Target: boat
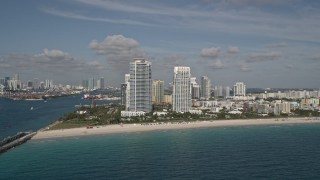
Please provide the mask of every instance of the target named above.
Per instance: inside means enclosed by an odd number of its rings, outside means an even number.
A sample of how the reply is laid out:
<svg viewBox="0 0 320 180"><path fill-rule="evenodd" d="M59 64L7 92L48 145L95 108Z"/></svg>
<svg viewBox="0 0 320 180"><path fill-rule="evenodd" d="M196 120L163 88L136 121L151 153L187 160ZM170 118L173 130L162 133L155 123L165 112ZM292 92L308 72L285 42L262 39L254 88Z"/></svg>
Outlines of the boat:
<svg viewBox="0 0 320 180"><path fill-rule="evenodd" d="M31 107L30 110L33 110L35 108Z"/></svg>

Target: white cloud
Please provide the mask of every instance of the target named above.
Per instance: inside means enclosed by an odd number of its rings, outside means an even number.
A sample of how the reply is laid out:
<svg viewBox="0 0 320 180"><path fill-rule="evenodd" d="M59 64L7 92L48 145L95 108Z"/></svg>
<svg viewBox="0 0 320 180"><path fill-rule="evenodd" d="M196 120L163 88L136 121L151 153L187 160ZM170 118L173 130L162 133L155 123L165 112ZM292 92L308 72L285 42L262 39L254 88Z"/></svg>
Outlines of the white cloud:
<svg viewBox="0 0 320 180"><path fill-rule="evenodd" d="M91 42L89 45L90 48L94 50L97 54L115 54L126 53L135 52L139 47L139 43L135 40L131 38L124 37L123 35L111 35L113 36L108 36L101 42L100 43L96 40L91 41Z"/></svg>
<svg viewBox="0 0 320 180"><path fill-rule="evenodd" d="M235 54L240 52L240 49L236 46L229 46L227 50L227 53Z"/></svg>
<svg viewBox="0 0 320 180"><path fill-rule="evenodd" d="M141 49L140 46L139 42L134 39L125 37L126 36L120 35L110 35L112 36L108 36L101 42L96 41L98 40L92 40L89 45L90 48L98 54L102 55L106 55L107 62L116 67L122 69L127 70L129 66L129 62L135 57L144 57L145 55Z"/></svg>
<svg viewBox="0 0 320 180"><path fill-rule="evenodd" d="M54 49L50 50L45 48L42 53L33 55L27 54L10 54L4 55L0 57L0 63L6 65L8 71L15 71L23 73L26 72L30 72L35 71L33 72L52 73L57 76L70 73L74 73L75 74L83 72L94 72L98 70L105 69L103 65L96 61L90 62L82 61L73 57L68 53L61 50Z"/></svg>
<svg viewBox="0 0 320 180"><path fill-rule="evenodd" d="M42 53L37 55L36 56L45 58L53 60L55 59L56 60L62 60L69 61L74 59L67 53L62 51L63 50L51 49L53 50L44 49Z"/></svg>
<svg viewBox="0 0 320 180"><path fill-rule="evenodd" d="M263 53L253 53L250 55L249 56L247 60L245 61L248 63L259 62L270 61L278 59L282 57L283 57L283 53L279 52L267 52Z"/></svg>
<svg viewBox="0 0 320 180"><path fill-rule="evenodd" d="M218 56L220 52L220 48L218 47L219 48L215 47L210 47L212 48L203 48L200 53L201 56L207 58L213 58Z"/></svg>
<svg viewBox="0 0 320 180"><path fill-rule="evenodd" d="M243 63L239 65L241 71L244 72L248 72L252 71L252 70L248 64L247 63Z"/></svg>
<svg viewBox="0 0 320 180"><path fill-rule="evenodd" d="M280 42L278 43L274 43L267 45L267 47L272 48L281 48L289 46L288 45L288 43L284 42Z"/></svg>
<svg viewBox="0 0 320 180"><path fill-rule="evenodd" d="M112 19L107 17L92 17L88 15L80 14L72 12L62 11L54 9L42 9L43 12L53 15L67 18L74 19L84 20L88 21L101 22L107 23L122 24L131 25L150 26L158 26L158 25L150 23L143 22L138 20L120 19L118 18L117 20L116 18Z"/></svg>
<svg viewBox="0 0 320 180"><path fill-rule="evenodd" d="M169 56L164 57L157 61L155 62L159 65L166 69L170 69L170 71L172 70L174 66L181 66L185 63L186 59L187 58L183 56L178 54L174 54Z"/></svg>
<svg viewBox="0 0 320 180"><path fill-rule="evenodd" d="M203 32L203 31L212 32L228 32L240 34L253 34L266 37L285 38L293 40L302 40L306 41L319 42L319 38L320 25L318 21L320 14L317 7L310 6L311 3L303 3L299 0L285 0L281 1L273 0L245 0L241 1L235 0L216 0L210 5L197 2L186 3L175 6L170 3L142 1L122 1L100 0L75 0L75 5L74 10L67 12L63 12L58 10L46 9L41 9L45 12L54 15L69 18L118 24L124 24L150 26L157 26L197 30ZM276 10L272 11L266 10L265 5L275 6L279 8L292 8L296 10L293 14L291 11L284 13ZM106 12L104 18L98 17L92 17L92 8L101 9ZM110 13L119 15L122 19L110 18Z"/></svg>
<svg viewBox="0 0 320 180"><path fill-rule="evenodd" d="M225 67L220 59L217 59L217 60L210 64L209 66L213 69L224 69Z"/></svg>

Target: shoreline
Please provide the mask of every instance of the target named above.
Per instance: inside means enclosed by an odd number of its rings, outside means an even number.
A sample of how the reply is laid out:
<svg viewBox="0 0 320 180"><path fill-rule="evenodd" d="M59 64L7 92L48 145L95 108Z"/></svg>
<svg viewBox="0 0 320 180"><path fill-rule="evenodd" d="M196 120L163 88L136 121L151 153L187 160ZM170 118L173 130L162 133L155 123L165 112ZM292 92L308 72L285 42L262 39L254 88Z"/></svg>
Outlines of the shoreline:
<svg viewBox="0 0 320 180"><path fill-rule="evenodd" d="M94 135L114 134L119 133L141 132L150 131L163 130L186 129L196 128L219 127L242 126L269 125L273 125L296 124L309 124L320 123L320 117L311 117L309 118L283 118L261 119L239 119L225 120L221 120L205 121L207 120L188 122L171 122L153 123L131 124L122 124L99 126L94 126L88 129L87 127L75 128L70 129L50 130L44 130L48 128L44 128L38 131L36 135L32 137L32 140L45 139L52 139L68 137L78 137Z"/></svg>

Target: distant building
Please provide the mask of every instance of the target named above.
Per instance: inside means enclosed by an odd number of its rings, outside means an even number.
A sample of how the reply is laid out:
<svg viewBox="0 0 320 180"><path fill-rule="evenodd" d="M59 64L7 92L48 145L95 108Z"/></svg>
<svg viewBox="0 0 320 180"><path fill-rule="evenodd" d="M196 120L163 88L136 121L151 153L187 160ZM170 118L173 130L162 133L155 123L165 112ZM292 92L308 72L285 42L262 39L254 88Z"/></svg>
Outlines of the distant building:
<svg viewBox="0 0 320 180"><path fill-rule="evenodd" d="M151 71L151 62L144 60L146 59L140 58L135 58L133 62L130 63L130 81L129 79L130 87L130 105L129 110L132 111L138 111L151 112L152 110L152 104L151 99L152 93L151 84L152 86Z"/></svg>
<svg viewBox="0 0 320 180"><path fill-rule="evenodd" d="M82 83L83 88L85 89L89 89L89 81L87 80L83 80Z"/></svg>
<svg viewBox="0 0 320 180"><path fill-rule="evenodd" d="M211 90L210 92L211 87L211 83L210 79L206 76L202 76L201 79L201 94L200 92L201 98L208 100L211 96Z"/></svg>
<svg viewBox="0 0 320 180"><path fill-rule="evenodd" d="M223 96L223 87L221 86L215 86L214 91L214 95L215 97L219 97Z"/></svg>
<svg viewBox="0 0 320 180"><path fill-rule="evenodd" d="M288 102L283 102L279 101L281 102L275 102L274 105L274 110L273 108L274 115L286 114L290 113L290 103Z"/></svg>
<svg viewBox="0 0 320 180"><path fill-rule="evenodd" d="M126 105L127 96L126 91L127 93L127 84L123 83L122 85L121 83L121 92L120 90L121 94L121 105Z"/></svg>
<svg viewBox="0 0 320 180"><path fill-rule="evenodd" d="M164 81L158 80L153 80L152 85L152 100L153 104L162 104L164 101Z"/></svg>
<svg viewBox="0 0 320 180"><path fill-rule="evenodd" d="M172 95L164 95L164 103L167 104L172 104Z"/></svg>
<svg viewBox="0 0 320 180"><path fill-rule="evenodd" d="M145 114L145 112L143 111L121 111L121 117L129 117L140 116L144 116Z"/></svg>
<svg viewBox="0 0 320 180"><path fill-rule="evenodd" d="M13 80L8 80L7 82L7 86L9 90L18 90L22 88L22 84L20 80L19 80L11 79Z"/></svg>
<svg viewBox="0 0 320 180"><path fill-rule="evenodd" d="M242 82L237 82L234 86L233 90L234 96L246 96L246 85Z"/></svg>
<svg viewBox="0 0 320 180"><path fill-rule="evenodd" d="M231 87L227 86L225 88L224 86L223 93L223 97L225 97L225 98L230 96L230 88Z"/></svg>
<svg viewBox="0 0 320 180"><path fill-rule="evenodd" d="M6 83L5 78L0 78L0 85L6 86L5 85Z"/></svg>
<svg viewBox="0 0 320 180"><path fill-rule="evenodd" d="M88 82L88 90L94 90L95 88L95 83L94 78L90 78Z"/></svg>
<svg viewBox="0 0 320 180"><path fill-rule="evenodd" d="M191 105L190 77L190 67L174 67L173 87L173 95L172 99L173 103L173 111L180 112L189 112Z"/></svg>
<svg viewBox="0 0 320 180"><path fill-rule="evenodd" d="M39 89L45 89L45 83L42 81L41 80L39 87Z"/></svg>
<svg viewBox="0 0 320 180"><path fill-rule="evenodd" d="M196 81L196 77L192 77L190 78L191 88L191 98L194 99L199 99L200 97L200 87L197 83Z"/></svg>
<svg viewBox="0 0 320 180"><path fill-rule="evenodd" d="M3 84L0 84L0 94L3 94L5 87Z"/></svg>
<svg viewBox="0 0 320 180"><path fill-rule="evenodd" d="M40 83L38 78L34 78L33 83L33 88L35 89L39 89L40 87Z"/></svg>
<svg viewBox="0 0 320 180"><path fill-rule="evenodd" d="M130 104L130 82L129 84L130 78L130 74L125 74L125 78L126 90L126 98L125 102L126 102L125 104L126 110L129 110Z"/></svg>
<svg viewBox="0 0 320 180"><path fill-rule="evenodd" d="M53 86L53 81L51 80L45 80L45 89L52 89L54 85Z"/></svg>
<svg viewBox="0 0 320 180"><path fill-rule="evenodd" d="M200 97L200 86L196 84L197 85L193 85L191 88L193 89L191 89L192 93L192 99L199 99Z"/></svg>
<svg viewBox="0 0 320 180"><path fill-rule="evenodd" d="M97 80L97 89L104 89L105 88L105 84L104 79L102 76L101 78Z"/></svg>
<svg viewBox="0 0 320 180"><path fill-rule="evenodd" d="M33 82L29 80L27 83L27 88L29 89L33 89Z"/></svg>

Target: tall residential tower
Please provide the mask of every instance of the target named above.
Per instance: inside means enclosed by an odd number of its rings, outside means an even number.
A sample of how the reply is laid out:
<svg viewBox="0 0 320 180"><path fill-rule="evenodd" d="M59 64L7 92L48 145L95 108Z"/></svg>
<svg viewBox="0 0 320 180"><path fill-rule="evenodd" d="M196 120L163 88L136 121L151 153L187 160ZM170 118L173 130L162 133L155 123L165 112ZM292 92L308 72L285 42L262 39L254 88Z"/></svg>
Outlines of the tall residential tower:
<svg viewBox="0 0 320 180"><path fill-rule="evenodd" d="M130 63L130 77L129 81L130 87L130 104L129 111L138 111L151 112L152 108L152 104L151 100L152 96L152 91L151 87L152 83L151 72L151 62L149 62L142 58L135 58L133 62Z"/></svg>
<svg viewBox="0 0 320 180"><path fill-rule="evenodd" d="M190 79L190 67L174 67L173 87L173 95L172 99L173 103L173 111L180 112L187 112L189 111L191 106L191 102Z"/></svg>
<svg viewBox="0 0 320 180"><path fill-rule="evenodd" d="M162 104L164 101L164 81L158 80L153 80L152 87L152 100L153 104Z"/></svg>
<svg viewBox="0 0 320 180"><path fill-rule="evenodd" d="M202 76L201 79L201 94L200 92L201 98L208 100L211 96L211 84L210 79L206 76Z"/></svg>
<svg viewBox="0 0 320 180"><path fill-rule="evenodd" d="M237 82L234 86L233 90L234 96L245 96L246 94L246 85L242 82Z"/></svg>

